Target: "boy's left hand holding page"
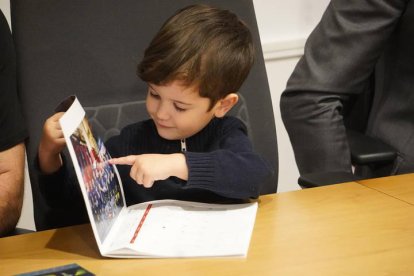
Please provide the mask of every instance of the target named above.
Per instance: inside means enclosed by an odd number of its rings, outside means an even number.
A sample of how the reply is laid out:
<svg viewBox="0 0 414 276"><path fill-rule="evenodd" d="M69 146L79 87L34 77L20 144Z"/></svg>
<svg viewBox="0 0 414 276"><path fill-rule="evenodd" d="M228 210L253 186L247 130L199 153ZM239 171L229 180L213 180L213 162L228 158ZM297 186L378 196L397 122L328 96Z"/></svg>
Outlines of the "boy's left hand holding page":
<svg viewBox="0 0 414 276"><path fill-rule="evenodd" d="M63 116L64 112L58 112L53 115L46 120L43 128L42 135L38 150L39 165L42 173L49 174L56 172L62 165L62 159L60 154L66 145L65 139L59 122L59 119Z"/></svg>

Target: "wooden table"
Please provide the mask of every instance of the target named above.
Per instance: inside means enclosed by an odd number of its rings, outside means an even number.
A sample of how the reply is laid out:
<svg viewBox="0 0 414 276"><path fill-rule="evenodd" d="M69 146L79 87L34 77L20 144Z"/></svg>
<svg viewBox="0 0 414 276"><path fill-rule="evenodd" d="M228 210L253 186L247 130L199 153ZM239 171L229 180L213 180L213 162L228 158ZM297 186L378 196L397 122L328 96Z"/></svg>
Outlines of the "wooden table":
<svg viewBox="0 0 414 276"><path fill-rule="evenodd" d="M406 174L404 175L394 176L392 185L387 177L383 178L357 181L361 184L394 197L401 200L408 202L406 203L414 204L414 178L412 174Z"/></svg>
<svg viewBox="0 0 414 276"><path fill-rule="evenodd" d="M404 176L362 181L361 184L353 182L261 197L254 230L247 258L163 259L107 259L100 256L91 230L89 225L84 225L58 229L0 239L0 275L10 275L72 263L76 263L98 275L296 275L414 275L414 207L405 191L412 191L414 174Z"/></svg>

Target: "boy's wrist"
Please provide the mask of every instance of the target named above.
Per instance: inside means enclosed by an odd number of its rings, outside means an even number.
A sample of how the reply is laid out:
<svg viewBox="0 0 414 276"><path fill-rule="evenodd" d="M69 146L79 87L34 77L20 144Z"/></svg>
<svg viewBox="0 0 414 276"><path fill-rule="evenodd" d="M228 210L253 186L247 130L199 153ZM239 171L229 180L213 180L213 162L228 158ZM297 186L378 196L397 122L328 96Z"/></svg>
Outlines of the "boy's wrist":
<svg viewBox="0 0 414 276"><path fill-rule="evenodd" d="M43 152L39 149L38 157L39 159L39 167L42 173L46 174L50 174L54 173L60 169L62 167L63 163L60 153L56 154L50 154Z"/></svg>
<svg viewBox="0 0 414 276"><path fill-rule="evenodd" d="M173 158L172 160L174 175L175 176L183 180L188 180L188 169L185 155L182 153L175 153L171 155Z"/></svg>

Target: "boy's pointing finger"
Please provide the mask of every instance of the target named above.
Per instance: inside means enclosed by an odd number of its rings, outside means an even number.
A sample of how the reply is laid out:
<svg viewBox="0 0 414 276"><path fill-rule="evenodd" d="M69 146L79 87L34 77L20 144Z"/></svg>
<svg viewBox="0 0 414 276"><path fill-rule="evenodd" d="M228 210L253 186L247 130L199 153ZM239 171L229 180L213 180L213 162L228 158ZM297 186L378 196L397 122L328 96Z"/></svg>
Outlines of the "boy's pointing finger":
<svg viewBox="0 0 414 276"><path fill-rule="evenodd" d="M135 161L135 157L134 155L130 155L128 156L117 158L113 158L108 161L110 164L125 165L133 165Z"/></svg>

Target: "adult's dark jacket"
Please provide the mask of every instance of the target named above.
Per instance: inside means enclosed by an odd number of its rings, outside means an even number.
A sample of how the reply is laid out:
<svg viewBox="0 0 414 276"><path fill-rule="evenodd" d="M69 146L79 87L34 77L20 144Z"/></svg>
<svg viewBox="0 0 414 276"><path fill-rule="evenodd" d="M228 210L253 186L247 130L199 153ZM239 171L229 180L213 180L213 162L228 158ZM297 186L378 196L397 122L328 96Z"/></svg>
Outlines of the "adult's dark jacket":
<svg viewBox="0 0 414 276"><path fill-rule="evenodd" d="M305 52L293 72L281 97L280 106L283 120L292 143L298 168L301 174L328 171L351 171L351 162L349 146L347 142L343 117L355 95L371 91L373 95L373 100L366 126L366 134L375 137L392 146L398 151L398 157L390 168L390 174L414 172L414 2L399 0L331 0L320 22L308 38L305 47ZM363 172L364 177L381 176L381 172L373 170Z"/></svg>

